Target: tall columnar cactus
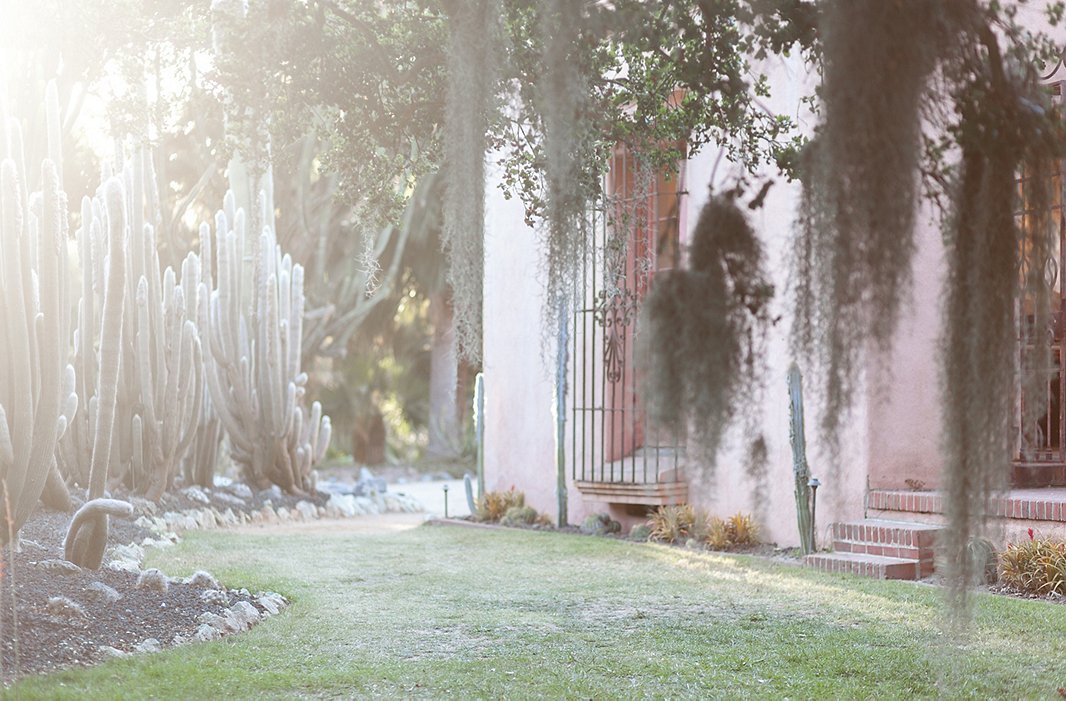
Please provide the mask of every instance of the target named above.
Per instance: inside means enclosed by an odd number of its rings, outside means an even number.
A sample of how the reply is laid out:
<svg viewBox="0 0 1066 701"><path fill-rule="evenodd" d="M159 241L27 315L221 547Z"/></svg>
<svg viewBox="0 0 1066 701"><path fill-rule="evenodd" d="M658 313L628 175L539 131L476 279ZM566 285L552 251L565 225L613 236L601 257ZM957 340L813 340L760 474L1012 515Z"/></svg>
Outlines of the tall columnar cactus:
<svg viewBox="0 0 1066 701"><path fill-rule="evenodd" d="M795 485L795 495L797 511L797 522L803 554L812 552L810 493L809 481L811 476L806 456L802 383L802 377L797 365L793 362L789 367L788 384L790 400L790 439L793 457L793 470Z"/></svg>
<svg viewBox="0 0 1066 701"><path fill-rule="evenodd" d="M103 186L95 202L83 201L82 226L78 233L84 279L75 349L76 362L81 372L81 390L91 409L71 434L61 454L65 468L76 480L89 482L92 497L101 495L108 473L113 478L124 477L131 487L155 500L169 488L196 435L203 395L202 353L195 316L200 285L199 258L192 253L183 261L180 283L170 267L161 273L154 237L152 202L148 194L153 188L149 159L143 150L128 161L122 171ZM93 475L86 475L84 466L91 462Z"/></svg>
<svg viewBox="0 0 1066 701"><path fill-rule="evenodd" d="M197 312L201 278L199 257L191 252L182 262L180 283L173 268L167 267L160 278L160 266L152 224L145 222L147 194L152 189L151 160L142 149L126 170L128 187L133 196L130 211L133 224L130 234L134 276L140 268L135 294L136 301L133 364L138 369L134 384L138 407L131 420L132 451L128 482L151 499L157 499L170 487L196 436L204 393L202 349L195 317Z"/></svg>
<svg viewBox="0 0 1066 701"><path fill-rule="evenodd" d="M200 295L202 331L210 349L205 367L212 403L227 433L234 460L244 468L247 480L260 487L272 483L297 494L311 487L311 467L324 456L331 434L330 418L322 416L320 403L315 402L307 413L301 403L308 375L300 370L302 321L304 305L303 268L277 247L270 210L265 208L258 218L265 223L253 246L253 272L250 286L243 269L241 252L245 250L247 237L245 212L235 207L232 193L227 194L223 210L216 215L215 238L217 283L207 271Z"/></svg>
<svg viewBox="0 0 1066 701"><path fill-rule="evenodd" d="M207 366L213 362L209 348L202 351L204 395L192 443L183 461L182 469L186 483L209 487L213 485L223 433L221 419L213 406L207 386L208 379ZM206 342L205 331L208 325L206 313L207 307L201 300L213 289L211 268L213 259L210 226L205 223L200 225L199 236L201 250L199 259L202 263L197 273L198 289L194 292L188 288L194 277L182 273L182 286L187 289L186 300L196 299L195 307L187 301L187 309L195 315L202 342Z"/></svg>
<svg viewBox="0 0 1066 701"><path fill-rule="evenodd" d="M124 206L117 202L113 217L109 215L106 197L102 188L95 200L84 197L81 203L81 225L77 232L78 247L82 276L81 297L78 302L78 320L74 335L74 364L77 371L77 391L83 409L71 424L56 453L63 473L78 484L88 487L98 431L103 431L110 446L115 434L114 409L109 411L112 418L104 427L99 424L101 382L101 367L106 349L110 349L109 373L114 372L113 386L105 392L110 396L113 392L117 403L117 376L120 360L123 307L125 303L126 233ZM112 332L107 344L103 343L104 333L101 327L103 315L107 315ZM109 286L111 266L114 261L120 276ZM97 479L103 473L98 462ZM109 461L114 461L109 448ZM120 182L114 185L120 190Z"/></svg>
<svg viewBox="0 0 1066 701"><path fill-rule="evenodd" d="M47 160L42 165L42 191L32 198L33 206L27 206L16 161L6 157L0 165L0 294L0 325L6 340L0 347L0 500L0 511L7 526L0 528L0 542L7 542L28 518L43 491L54 462L56 443L77 411L73 368L65 363L69 324L65 280L66 225L65 202L54 162ZM17 143L9 123L6 143Z"/></svg>

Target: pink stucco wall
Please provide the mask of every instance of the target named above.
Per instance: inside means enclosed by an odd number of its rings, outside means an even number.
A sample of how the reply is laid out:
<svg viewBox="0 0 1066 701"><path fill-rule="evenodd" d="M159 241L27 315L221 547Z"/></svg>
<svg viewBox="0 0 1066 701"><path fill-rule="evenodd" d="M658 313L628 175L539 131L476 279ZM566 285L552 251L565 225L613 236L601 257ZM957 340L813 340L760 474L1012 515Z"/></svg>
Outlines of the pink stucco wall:
<svg viewBox="0 0 1066 701"><path fill-rule="evenodd" d="M941 487L939 372L940 294L944 272L944 253L941 234L936 226L931 213L923 212L916 232L917 248L914 258L912 294L909 303L905 305L891 353L882 355L871 351L870 410L868 416L869 454L869 480L871 488L904 488L919 486L929 489Z"/></svg>
<svg viewBox="0 0 1066 701"><path fill-rule="evenodd" d="M555 514L555 461L552 376L542 354L540 324L544 290L540 275L540 251L536 232L524 226L522 205L517 199L505 200L498 188L489 185L486 201L483 364L486 410L485 451L486 489L505 490L512 486L525 492L528 503L539 511Z"/></svg>
<svg viewBox="0 0 1066 701"><path fill-rule="evenodd" d="M941 264L939 232L927 225L920 233L912 303L906 308L892 355L872 355L843 433L840 464L832 464L817 431L819 403L815 386L806 386L808 457L813 472L823 482L818 497L819 541L831 521L862 519L868 482L875 487L899 486L907 477L935 485L939 467L936 341ZM486 378L486 472L488 489L505 489L513 485L526 493L528 504L556 516L555 425L553 410L553 362L541 344L542 253L536 233L524 226L520 203L507 200L491 185L486 200L486 245L484 367ZM756 515L766 540L785 545L797 545L786 377L791 358L787 342L791 317L787 291L790 249L799 189L778 177L762 209L752 214L751 222L764 241L770 271L778 292L775 313L783 319L773 327L769 341L764 394L759 409L769 454L762 479L755 479L745 471L744 443L738 431L731 432L715 466L688 465L691 503L724 517L740 511ZM807 129L811 126L799 99L810 87L810 76L798 59L785 59L765 66L775 90L769 109L797 118ZM713 171L721 184L737 173L726 162L715 167L718 151L709 147L685 164L688 195L687 227L694 226L699 208L706 200ZM588 513L607 510L603 503L585 501L569 481L574 457L567 441L568 520L577 523Z"/></svg>

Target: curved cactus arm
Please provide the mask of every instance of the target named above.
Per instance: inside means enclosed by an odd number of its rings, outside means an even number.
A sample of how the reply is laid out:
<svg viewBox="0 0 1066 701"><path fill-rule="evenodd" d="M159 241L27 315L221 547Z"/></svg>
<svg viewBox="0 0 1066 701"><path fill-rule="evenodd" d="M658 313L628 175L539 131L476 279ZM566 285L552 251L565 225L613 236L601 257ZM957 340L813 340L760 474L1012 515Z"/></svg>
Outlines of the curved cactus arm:
<svg viewBox="0 0 1066 701"><path fill-rule="evenodd" d="M128 518L133 515L133 507L129 503L112 499L97 498L87 502L75 513L64 540L64 557L78 566L96 570L100 567L107 544L109 516L124 517Z"/></svg>

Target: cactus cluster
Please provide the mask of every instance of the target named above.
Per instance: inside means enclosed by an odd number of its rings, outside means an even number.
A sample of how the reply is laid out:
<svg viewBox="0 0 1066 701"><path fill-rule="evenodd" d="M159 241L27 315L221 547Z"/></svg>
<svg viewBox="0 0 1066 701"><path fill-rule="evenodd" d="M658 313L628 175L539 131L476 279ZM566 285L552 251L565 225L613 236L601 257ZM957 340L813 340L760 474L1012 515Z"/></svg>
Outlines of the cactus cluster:
<svg viewBox="0 0 1066 701"><path fill-rule="evenodd" d="M232 457L243 469L248 482L261 486L272 483L292 493L311 489L311 467L324 456L332 432L329 418L322 415L320 403L315 402L308 413L301 404L308 376L300 370L304 300L303 268L277 247L271 210L264 204L258 220L264 223L259 234L250 233L244 209L237 208L232 192L226 195L223 209L215 217L214 246L217 256L214 267L217 278L206 269L200 297L202 330L207 346L205 372L212 402L229 439ZM211 235L206 225L201 227L202 258L211 262ZM251 250L252 274L245 270L244 252ZM269 202L269 192L262 193L259 202Z"/></svg>
<svg viewBox="0 0 1066 701"><path fill-rule="evenodd" d="M55 446L76 413L78 400L74 385L75 373L65 358L70 329L66 264L67 215L65 194L61 190L56 162L47 158L41 168L41 191L29 195L26 188L26 171L23 165L20 131L15 121L4 118L0 178L0 299L0 328L7 339L0 347L0 508L6 527L0 529L0 543L9 541L29 516L43 492L55 467Z"/></svg>
<svg viewBox="0 0 1066 701"><path fill-rule="evenodd" d="M196 436L204 393L202 353L195 317L200 289L199 258L190 253L183 262L180 281L170 266L161 272L154 237L154 205L147 193L154 190L150 159L142 150L129 160L119 174L106 180L93 200L84 199L77 238L82 266L83 286L75 335L74 363L78 371L78 391L89 406L64 441L59 455L66 474L76 481L89 484L90 497L102 496L108 477L124 478L132 489L156 499L170 486Z"/></svg>
<svg viewBox="0 0 1066 701"><path fill-rule="evenodd" d="M9 341L0 345L0 512L0 543L10 541L40 500L69 511L69 482L87 487L89 500L71 524L66 543L68 557L85 566L98 567L106 542L109 516L129 515L129 505L106 498L109 486L121 480L134 491L156 500L183 474L185 482L211 485L224 431L233 457L256 487L274 484L296 494L312 488L312 466L324 456L332 428L317 402L307 409L303 401L308 376L300 370L304 306L303 268L277 246L268 170L252 229L232 192L227 194L212 237L209 225L200 227L201 251L188 253L178 269L161 266L154 233L162 218L151 156L142 148L105 175L94 197L82 199L75 238L81 279L70 296L68 262L68 210L62 186L58 99L51 85L45 102L48 125L48 157L42 164L39 191L30 193L19 124L0 114L0 328Z"/></svg>

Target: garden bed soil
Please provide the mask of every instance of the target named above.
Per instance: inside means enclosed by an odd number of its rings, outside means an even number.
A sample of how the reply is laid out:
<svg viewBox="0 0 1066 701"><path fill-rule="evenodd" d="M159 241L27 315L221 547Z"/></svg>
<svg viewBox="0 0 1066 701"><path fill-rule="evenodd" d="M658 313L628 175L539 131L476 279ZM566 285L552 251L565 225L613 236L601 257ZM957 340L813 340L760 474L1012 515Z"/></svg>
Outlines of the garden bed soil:
<svg viewBox="0 0 1066 701"><path fill-rule="evenodd" d="M0 569L0 677L5 685L22 676L51 672L69 666L94 664L118 653L129 653L152 637L163 647L193 639L201 623L198 619L206 612L221 615L240 600L257 605L250 592L225 589L206 601L201 596L205 589L172 579L165 592L137 586L138 574L104 567L96 571L81 569L67 574L57 562L63 559L63 541L72 515L40 507L21 529L18 549L4 548ZM139 511L132 520L111 518L108 545L137 544L159 535L133 522L138 516L201 509L209 505L220 512L230 509L250 514L267 505L292 509L301 498L322 507L330 497L322 492L297 498L272 489L251 493L240 488L234 490L217 489L167 494L157 505L119 492L112 496L133 501ZM81 613L66 612L63 605L48 602L55 597L65 597L81 606ZM112 602L92 589L98 582L116 591L120 598ZM243 505L233 499L235 490L244 495ZM76 505L83 495L74 494Z"/></svg>

